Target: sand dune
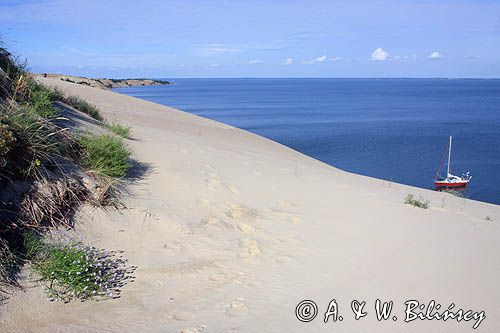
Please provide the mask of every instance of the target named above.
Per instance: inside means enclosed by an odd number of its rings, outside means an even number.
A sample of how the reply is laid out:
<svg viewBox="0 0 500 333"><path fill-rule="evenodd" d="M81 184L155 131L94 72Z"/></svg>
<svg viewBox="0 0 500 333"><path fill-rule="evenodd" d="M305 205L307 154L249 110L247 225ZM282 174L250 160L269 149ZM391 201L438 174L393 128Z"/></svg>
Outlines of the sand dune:
<svg viewBox="0 0 500 333"><path fill-rule="evenodd" d="M500 274L500 206L493 205L344 172L259 136L167 107L111 92L50 79L41 79L45 83L86 99L98 106L106 117L132 127L133 139L126 141L143 168L144 176L129 186L131 195L123 199L127 208L119 211L86 207L78 215L75 233L84 235L87 241L109 249L123 250L130 263L137 266L136 281L125 286L120 299L100 302L73 302L66 304L47 302L42 290L26 278L26 289L13 295L0 310L2 331L9 332L366 332L471 332L474 321L404 321L405 301L415 299L425 304L434 299L446 309L451 302L463 310L485 311L486 317L477 330L494 333L500 329L500 305L498 281ZM300 322L295 316L296 305L304 299L315 300L319 309L319 315L309 323ZM393 313L398 320L377 321L374 309L375 299L395 301ZM338 302L343 321L323 323L323 315L332 298ZM422 195L430 201L430 208L426 210L403 204L406 194ZM356 321L350 307L353 299L367 302L365 318Z"/></svg>

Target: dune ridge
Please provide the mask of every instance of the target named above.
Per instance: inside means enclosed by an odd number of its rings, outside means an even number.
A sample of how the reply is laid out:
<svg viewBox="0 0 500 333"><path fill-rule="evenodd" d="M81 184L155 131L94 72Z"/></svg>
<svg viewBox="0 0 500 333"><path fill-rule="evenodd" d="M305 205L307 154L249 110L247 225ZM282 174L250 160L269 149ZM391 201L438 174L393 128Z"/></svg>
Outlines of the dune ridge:
<svg viewBox="0 0 500 333"><path fill-rule="evenodd" d="M73 302L66 304L47 302L42 291L27 274L24 279L25 291L15 293L0 309L0 325L5 331L42 332L316 332L336 330L344 332L441 332L445 331L464 332L472 330L473 322L404 320L404 301L416 299L425 304L434 299L445 307L454 302L457 308L485 311L486 317L479 328L486 333L500 329L500 301L497 296L500 270L500 206L352 174L332 167L272 141L233 127L160 105L104 90L46 78L39 78L40 82L89 101L99 107L106 119L119 121L132 129L132 138L127 143L140 163L142 176L127 187L130 194L123 198L126 209L105 210L86 207L78 213L74 234L83 235L88 242L110 249L123 250L130 263L137 266L135 282L126 285L120 299L101 302ZM295 306L304 299L314 300L320 309L317 318L309 323L300 322L295 316ZM376 299L393 300L397 320L377 321L373 306ZM344 321L324 324L322 317L333 297L338 302ZM430 209L421 209L403 204L406 194L421 195L430 201ZM354 299L367 302L368 317L355 321L349 306Z"/></svg>

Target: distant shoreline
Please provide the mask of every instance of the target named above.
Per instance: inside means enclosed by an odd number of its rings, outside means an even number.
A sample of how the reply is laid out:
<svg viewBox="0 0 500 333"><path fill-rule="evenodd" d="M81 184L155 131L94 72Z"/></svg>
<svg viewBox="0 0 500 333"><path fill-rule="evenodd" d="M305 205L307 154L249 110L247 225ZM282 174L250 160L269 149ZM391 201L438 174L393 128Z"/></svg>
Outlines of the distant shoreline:
<svg viewBox="0 0 500 333"><path fill-rule="evenodd" d="M174 83L169 81L163 80L142 78L124 79L96 78L90 78L78 76L65 75L61 74L54 74L44 73L42 74L37 74L38 76L47 78L58 79L62 81L84 85L98 88L103 89L109 89L125 87L142 86L163 85L168 85Z"/></svg>

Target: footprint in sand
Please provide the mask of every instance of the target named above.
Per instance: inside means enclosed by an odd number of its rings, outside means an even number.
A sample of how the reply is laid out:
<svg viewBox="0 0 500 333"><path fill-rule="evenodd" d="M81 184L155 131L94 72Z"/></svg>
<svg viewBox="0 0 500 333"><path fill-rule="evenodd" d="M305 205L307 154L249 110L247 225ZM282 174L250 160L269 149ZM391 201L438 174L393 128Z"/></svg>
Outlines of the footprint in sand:
<svg viewBox="0 0 500 333"><path fill-rule="evenodd" d="M239 245L242 249L242 251L236 256L241 259L246 259L257 256L261 253L261 249L260 248L259 243L257 240L249 238L241 238L239 241Z"/></svg>
<svg viewBox="0 0 500 333"><path fill-rule="evenodd" d="M288 208L295 207L298 205L294 203L286 200L278 200L276 203L281 207Z"/></svg>
<svg viewBox="0 0 500 333"><path fill-rule="evenodd" d="M242 232L249 235L254 234L257 230L256 228L248 224L244 223L240 223L238 226L238 229Z"/></svg>
<svg viewBox="0 0 500 333"><path fill-rule="evenodd" d="M227 216L233 219L248 218L256 218L258 215L257 211L255 210L241 205L228 203L229 209L226 210L226 216Z"/></svg>
<svg viewBox="0 0 500 333"><path fill-rule="evenodd" d="M229 307L225 312L227 316L232 317L238 317L247 315L249 311L247 306L244 302L244 298L238 298L231 302L231 303Z"/></svg>
<svg viewBox="0 0 500 333"><path fill-rule="evenodd" d="M181 333L199 333L205 330L207 326L205 325L200 325L200 326L185 328L181 330Z"/></svg>
<svg viewBox="0 0 500 333"><path fill-rule="evenodd" d="M229 228L233 228L235 227L231 224L214 216L207 216L209 217L205 217L200 220L200 225L201 227L218 226L223 226Z"/></svg>
<svg viewBox="0 0 500 333"><path fill-rule="evenodd" d="M220 222L218 218L213 216L208 216L210 217L205 217L201 219L200 224L204 226L208 225L212 225L219 224Z"/></svg>
<svg viewBox="0 0 500 333"><path fill-rule="evenodd" d="M212 191L216 191L217 187L220 183L220 180L216 178L209 178L205 179L205 184L208 189Z"/></svg>
<svg viewBox="0 0 500 333"><path fill-rule="evenodd" d="M299 224L301 221L301 219L297 216L296 215L281 211L277 211L273 209L270 209L273 211L272 214L273 215L277 218L281 220L284 220L291 223L295 224Z"/></svg>
<svg viewBox="0 0 500 333"><path fill-rule="evenodd" d="M246 273L240 272L236 273L217 273L213 275L211 275L208 279L213 282L220 283L218 282L222 282L225 284L228 282L233 282L237 284L240 284L244 282L245 274Z"/></svg>
<svg viewBox="0 0 500 333"><path fill-rule="evenodd" d="M197 205L202 206L204 206L205 207L210 205L210 200L209 200L205 198L198 198L196 201Z"/></svg>
<svg viewBox="0 0 500 333"><path fill-rule="evenodd" d="M217 173L213 171L203 171L203 174L211 178L213 178L218 179L219 177L218 173ZM212 168L211 170L213 170Z"/></svg>
<svg viewBox="0 0 500 333"><path fill-rule="evenodd" d="M236 195L240 195L240 192L235 186L231 185L226 185L226 188L232 193Z"/></svg>
<svg viewBox="0 0 500 333"><path fill-rule="evenodd" d="M301 222L301 219L299 217L292 215L288 215L287 217L288 221L294 224L297 224Z"/></svg>
<svg viewBox="0 0 500 333"><path fill-rule="evenodd" d="M220 180L217 178L208 178L204 180L207 185L213 186L217 186L216 185L220 184Z"/></svg>
<svg viewBox="0 0 500 333"><path fill-rule="evenodd" d="M278 256L275 261L278 263L286 263L290 262L292 258L288 256L284 255L285 256Z"/></svg>
<svg viewBox="0 0 500 333"><path fill-rule="evenodd" d="M183 248L183 246L177 241L173 241L164 244L163 247L169 255L175 255L179 253Z"/></svg>

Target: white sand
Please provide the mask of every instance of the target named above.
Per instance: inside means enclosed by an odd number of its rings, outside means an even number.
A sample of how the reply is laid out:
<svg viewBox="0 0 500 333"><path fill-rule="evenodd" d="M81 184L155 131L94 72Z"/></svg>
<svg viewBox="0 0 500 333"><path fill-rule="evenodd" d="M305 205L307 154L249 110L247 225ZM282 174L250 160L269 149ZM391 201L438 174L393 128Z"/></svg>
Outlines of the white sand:
<svg viewBox="0 0 500 333"><path fill-rule="evenodd" d="M34 287L13 295L2 310L0 325L5 332L220 332L471 332L474 321L416 321L404 323L404 301L414 299L427 303L434 299L445 308L452 302L465 310L485 311L486 317L477 331L498 332L500 328L500 206L462 199L453 196L348 173L324 164L262 137L170 108L111 92L45 78L46 82L95 103L106 117L132 127L134 140L126 140L136 159L152 168L145 177L129 187L132 195L124 199L128 209L119 211L85 208L78 216L76 231L98 247L123 250L130 263L137 266L136 281L125 286L120 299L101 302L73 302L65 304L47 302L41 288ZM295 317L295 307L302 299L312 299L318 304L319 314L313 322L301 323ZM394 301L393 315L399 317L397 321L378 322L373 311L376 298ZM333 297L339 304L343 322L323 324L323 314ZM403 204L405 196L410 193L430 199L430 208L426 210ZM367 301L368 316L356 322L350 309L352 299Z"/></svg>

